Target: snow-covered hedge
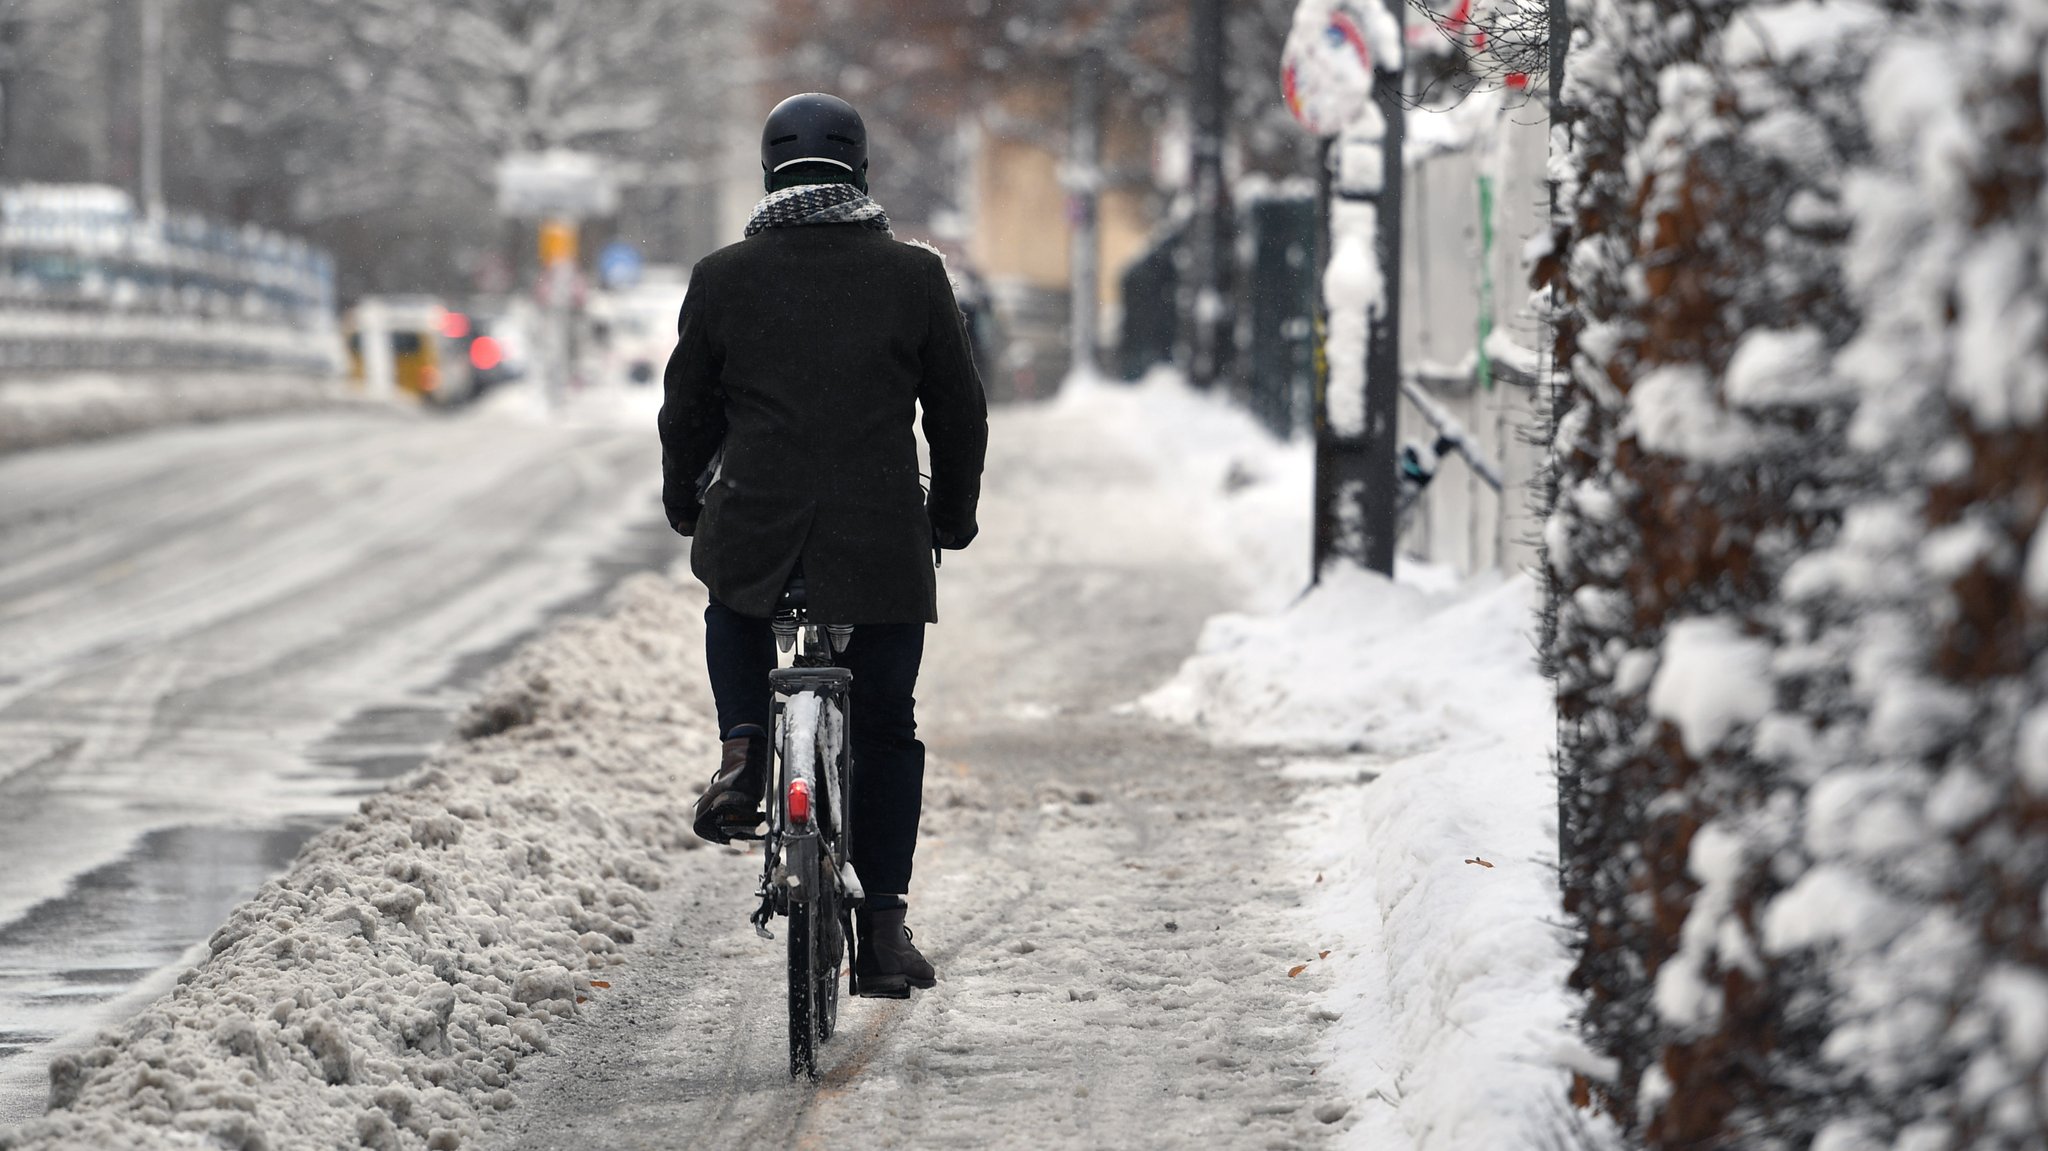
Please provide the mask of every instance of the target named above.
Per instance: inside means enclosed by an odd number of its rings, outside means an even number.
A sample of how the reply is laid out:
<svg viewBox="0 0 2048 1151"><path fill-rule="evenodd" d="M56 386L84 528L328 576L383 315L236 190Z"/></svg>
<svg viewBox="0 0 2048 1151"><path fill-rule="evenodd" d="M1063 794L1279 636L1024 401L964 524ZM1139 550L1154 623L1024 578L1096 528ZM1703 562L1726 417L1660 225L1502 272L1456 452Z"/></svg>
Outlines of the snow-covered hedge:
<svg viewBox="0 0 2048 1151"><path fill-rule="evenodd" d="M693 649L702 643L695 599L665 579L641 575L621 586L608 618L573 620L519 654L464 719L464 735L400 788L367 800L354 818L313 840L288 873L238 909L210 941L210 956L182 977L174 991L82 1053L60 1058L53 1068L52 1112L0 1138L11 1151L65 1147L221 1146L247 1149L362 1146L389 1149L452 1148L475 1143L490 1112L514 1105L508 1082L520 1059L548 1045L549 1026L607 987L604 975L651 917L648 893L659 886L668 854L697 845L687 829L685 774L692 776L714 756Z"/></svg>
<svg viewBox="0 0 2048 1151"><path fill-rule="evenodd" d="M1612 1079L1580 1082L1581 1102L1611 1113L1651 1148L2016 1148L2048 1145L2048 946L2041 915L2048 870L2048 531L2048 288L2043 287L2044 71L2048 10L2030 4L1591 0L1571 63L1567 99L1575 118L1557 257L1543 270L1563 293L1556 505L1545 533L1556 615L1546 655L1558 678L1566 904L1585 932L1576 972L1590 1045L1617 1060Z"/></svg>

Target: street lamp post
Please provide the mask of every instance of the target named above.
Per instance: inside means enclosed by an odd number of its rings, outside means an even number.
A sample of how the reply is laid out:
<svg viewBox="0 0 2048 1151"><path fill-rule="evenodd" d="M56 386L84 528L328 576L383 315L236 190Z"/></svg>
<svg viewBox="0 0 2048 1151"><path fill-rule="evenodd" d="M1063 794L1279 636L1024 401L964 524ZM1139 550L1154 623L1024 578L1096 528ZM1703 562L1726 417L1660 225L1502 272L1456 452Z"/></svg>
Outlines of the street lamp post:
<svg viewBox="0 0 2048 1151"><path fill-rule="evenodd" d="M141 52L140 88L141 150L139 169L140 192L144 210L153 218L160 216L164 205L163 182L164 118L164 25L163 0L140 0Z"/></svg>
<svg viewBox="0 0 2048 1151"><path fill-rule="evenodd" d="M1070 370L1083 376L1098 372L1098 337L1100 257L1100 208L1103 102L1101 53L1092 49L1083 51L1075 63L1067 174L1069 223L1071 230L1070 269Z"/></svg>

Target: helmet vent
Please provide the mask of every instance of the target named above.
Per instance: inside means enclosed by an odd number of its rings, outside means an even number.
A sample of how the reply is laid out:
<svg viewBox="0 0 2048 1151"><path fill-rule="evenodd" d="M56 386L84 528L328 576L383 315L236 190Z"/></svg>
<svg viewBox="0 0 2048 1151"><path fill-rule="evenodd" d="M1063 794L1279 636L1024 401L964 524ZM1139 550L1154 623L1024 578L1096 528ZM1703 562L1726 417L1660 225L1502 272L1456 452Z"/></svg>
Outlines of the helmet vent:
<svg viewBox="0 0 2048 1151"><path fill-rule="evenodd" d="M828 140L856 147L860 144L859 140L854 139L841 135L828 133L826 137Z"/></svg>
<svg viewBox="0 0 2048 1151"><path fill-rule="evenodd" d="M789 134L774 139L768 142L770 146L777 146L795 141L799 138L797 134Z"/></svg>

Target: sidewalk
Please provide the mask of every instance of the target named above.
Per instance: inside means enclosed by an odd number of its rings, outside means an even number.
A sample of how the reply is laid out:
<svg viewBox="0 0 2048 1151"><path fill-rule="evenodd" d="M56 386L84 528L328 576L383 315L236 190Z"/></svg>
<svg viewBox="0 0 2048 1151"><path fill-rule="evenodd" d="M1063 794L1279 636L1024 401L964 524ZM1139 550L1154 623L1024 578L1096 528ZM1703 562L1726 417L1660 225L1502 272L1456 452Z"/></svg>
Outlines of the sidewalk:
<svg viewBox="0 0 2048 1151"><path fill-rule="evenodd" d="M447 749L408 790L375 799L216 935L212 957L175 993L62 1076L70 1110L26 1127L15 1146L169 1143L171 1128L249 1145L664 1147L683 1132L702 1145L1506 1148L1563 1144L1561 950L1545 932L1543 748L1526 725L1533 673L1516 664L1517 593L1384 588L1396 616L1368 610L1373 587L1345 581L1287 614L1206 620L1235 608L1285 611L1299 454L1242 435L1249 421L1165 387L1134 393L1085 390L1047 407L1002 410L994 422L983 538L947 560L920 700L931 762L911 921L942 982L909 1001L849 1001L817 1086L787 1080L779 947L746 925L759 857L698 844L681 824L714 753L698 650L702 591L686 578L641 577L621 589L608 618L569 623L521 654L472 713L471 740ZM1296 649L1319 631L1338 637L1397 624L1432 652L1433 679L1356 643ZM1260 728L1257 716L1354 714L1405 721L1412 740ZM1455 689L1463 651L1487 660L1466 711L1432 711L1417 694Z"/></svg>

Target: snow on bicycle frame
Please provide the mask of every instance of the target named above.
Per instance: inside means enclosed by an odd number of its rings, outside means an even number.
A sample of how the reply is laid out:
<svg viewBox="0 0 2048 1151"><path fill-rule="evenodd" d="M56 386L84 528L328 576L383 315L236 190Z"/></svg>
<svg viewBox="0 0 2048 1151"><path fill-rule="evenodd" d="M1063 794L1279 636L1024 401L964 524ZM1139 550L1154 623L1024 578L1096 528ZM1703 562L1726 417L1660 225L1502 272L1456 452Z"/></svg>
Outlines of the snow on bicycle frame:
<svg viewBox="0 0 2048 1151"><path fill-rule="evenodd" d="M852 758L848 736L852 672L831 662L851 638L851 626L819 624L809 619L804 584L797 576L786 590L771 622L780 650L793 654L793 666L771 670L771 757L760 905L750 918L759 936L773 938L767 923L778 914L788 917L790 1066L792 1077L817 1077L816 1045L832 1036L836 1026L840 959L853 960L852 906L865 896L850 864L851 825L849 799ZM848 993L859 994L857 976Z"/></svg>

